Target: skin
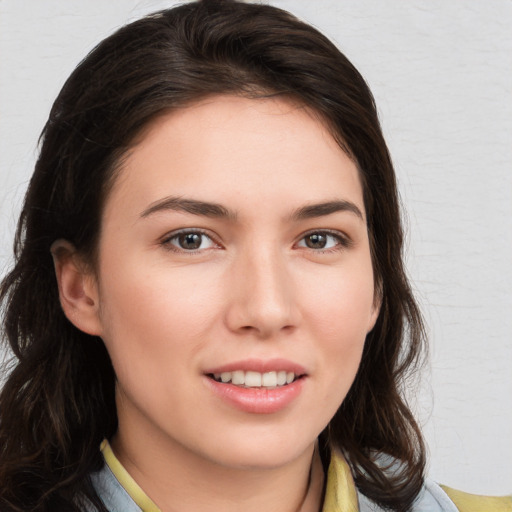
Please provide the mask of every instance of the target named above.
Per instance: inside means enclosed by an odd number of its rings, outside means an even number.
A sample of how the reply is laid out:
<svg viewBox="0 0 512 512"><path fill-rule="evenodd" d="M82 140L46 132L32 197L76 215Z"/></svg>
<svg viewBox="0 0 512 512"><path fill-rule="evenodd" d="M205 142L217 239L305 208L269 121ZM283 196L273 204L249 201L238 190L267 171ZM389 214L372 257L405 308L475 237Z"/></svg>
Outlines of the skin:
<svg viewBox="0 0 512 512"><path fill-rule="evenodd" d="M116 393L120 429L111 443L116 454L133 477L162 510L238 510L242 502L245 510L297 510L305 495L315 441L346 396L359 366L365 337L372 328L378 313L361 185L356 165L340 148L321 121L304 108L284 99L248 99L221 95L159 118L150 125L128 156L104 208L97 269L88 272L65 241L59 241L54 248L61 300L67 316L79 329L103 337L118 378ZM241 410L213 392L206 371L238 360L266 361L277 357L301 365L305 371L299 395L277 412L262 414ZM229 211L227 217L182 211L167 197L214 203ZM188 232L201 230L199 250L182 248L177 232ZM345 207L335 212L305 211L306 206L340 201ZM324 236L325 249L307 246L312 232Z"/></svg>

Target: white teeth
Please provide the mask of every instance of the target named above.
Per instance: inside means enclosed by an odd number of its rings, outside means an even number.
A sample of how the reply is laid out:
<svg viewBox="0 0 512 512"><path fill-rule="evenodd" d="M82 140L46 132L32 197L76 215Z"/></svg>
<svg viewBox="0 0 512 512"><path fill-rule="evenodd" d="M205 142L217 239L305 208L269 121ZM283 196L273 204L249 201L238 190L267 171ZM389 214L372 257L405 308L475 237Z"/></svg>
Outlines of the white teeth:
<svg viewBox="0 0 512 512"><path fill-rule="evenodd" d="M274 370L273 372L268 372L263 374L262 379L262 385L265 387L273 387L277 386L277 374Z"/></svg>
<svg viewBox="0 0 512 512"><path fill-rule="evenodd" d="M243 371L235 371L233 372L232 373L232 378L231 380L233 385L244 385L245 383L245 375Z"/></svg>
<svg viewBox="0 0 512 512"><path fill-rule="evenodd" d="M248 387L261 387L262 381L262 377L261 373L256 372L252 371L247 371L245 374L245 385Z"/></svg>
<svg viewBox="0 0 512 512"><path fill-rule="evenodd" d="M295 380L296 376L294 372L287 372L283 370L279 371L272 371L261 374L261 372L237 370L232 372L228 372L216 373L213 375L215 380L224 383L231 383L238 386L254 387L276 388L274 387L290 384Z"/></svg>

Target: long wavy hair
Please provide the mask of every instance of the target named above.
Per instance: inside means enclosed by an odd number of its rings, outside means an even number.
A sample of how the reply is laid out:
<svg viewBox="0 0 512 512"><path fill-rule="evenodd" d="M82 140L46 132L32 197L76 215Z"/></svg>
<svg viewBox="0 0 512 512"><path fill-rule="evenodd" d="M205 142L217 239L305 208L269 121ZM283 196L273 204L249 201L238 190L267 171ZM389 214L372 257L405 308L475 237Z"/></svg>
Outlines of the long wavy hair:
<svg viewBox="0 0 512 512"><path fill-rule="evenodd" d="M251 98L279 96L295 99L318 114L330 128L333 136L357 165L362 183L377 293L381 301L380 315L373 330L367 335L360 367L349 393L320 439L326 455L333 449L341 450L349 463L358 489L383 507L400 511L409 509L423 484L425 452L421 434L403 396L404 382L418 370L424 343L423 323L404 271L402 256L403 235L394 170L381 130L372 93L358 71L326 37L285 11L269 6L222 0L204 0L159 12L127 25L100 43L75 69L55 101L40 140L40 153L24 202L14 242L15 265L2 282L0 290L4 337L14 355L0 398L0 510L5 511L80 511L87 506L105 510L88 476L103 465L99 442L115 434L117 423L114 395L115 375L102 339L82 333L67 320L61 308L50 248L55 239L66 239L94 265L103 207L125 155L143 129L157 116L213 94L231 94ZM396 461L391 470L378 461L380 453L390 454Z"/></svg>

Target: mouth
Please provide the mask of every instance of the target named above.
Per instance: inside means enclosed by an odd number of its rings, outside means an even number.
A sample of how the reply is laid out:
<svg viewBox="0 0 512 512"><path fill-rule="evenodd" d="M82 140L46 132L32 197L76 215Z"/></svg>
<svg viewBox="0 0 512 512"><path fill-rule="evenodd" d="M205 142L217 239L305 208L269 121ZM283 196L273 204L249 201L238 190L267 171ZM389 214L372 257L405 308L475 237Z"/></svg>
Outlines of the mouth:
<svg viewBox="0 0 512 512"><path fill-rule="evenodd" d="M305 374L297 374L294 372L283 370L271 371L262 373L255 371L234 370L236 371L227 371L219 373L208 373L207 377L219 383L228 384L243 388L274 389L287 386L300 379L304 378Z"/></svg>
<svg viewBox="0 0 512 512"><path fill-rule="evenodd" d="M298 398L301 394L308 377L307 370L300 365L287 359L275 358L266 360L256 359L249 359L230 362L221 366L207 369L203 374L210 390L225 403L245 413L258 414L274 414L288 409Z"/></svg>

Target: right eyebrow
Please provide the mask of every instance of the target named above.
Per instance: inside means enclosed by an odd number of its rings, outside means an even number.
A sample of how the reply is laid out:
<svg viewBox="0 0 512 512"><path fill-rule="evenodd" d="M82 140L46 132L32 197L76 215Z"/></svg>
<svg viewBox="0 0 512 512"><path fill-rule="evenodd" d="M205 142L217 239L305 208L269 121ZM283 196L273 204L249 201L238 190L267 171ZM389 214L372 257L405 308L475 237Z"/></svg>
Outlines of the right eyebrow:
<svg viewBox="0 0 512 512"><path fill-rule="evenodd" d="M217 203L214 203L174 196L170 196L159 200L149 205L140 215L142 219L158 212L170 210L188 213L201 216L219 218L224 218L232 220L236 219L237 215L236 213Z"/></svg>

